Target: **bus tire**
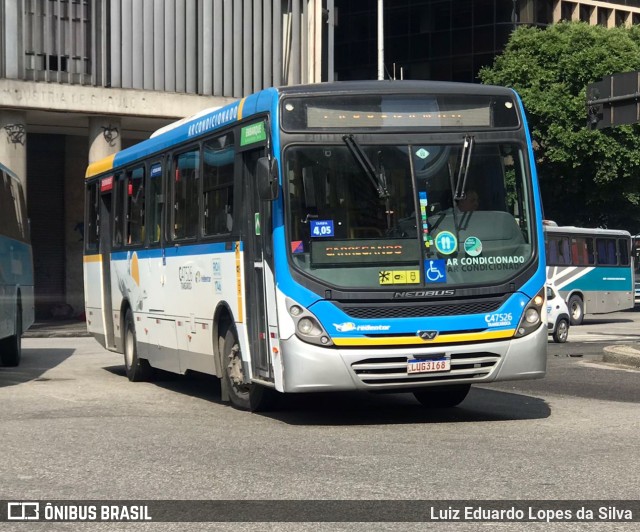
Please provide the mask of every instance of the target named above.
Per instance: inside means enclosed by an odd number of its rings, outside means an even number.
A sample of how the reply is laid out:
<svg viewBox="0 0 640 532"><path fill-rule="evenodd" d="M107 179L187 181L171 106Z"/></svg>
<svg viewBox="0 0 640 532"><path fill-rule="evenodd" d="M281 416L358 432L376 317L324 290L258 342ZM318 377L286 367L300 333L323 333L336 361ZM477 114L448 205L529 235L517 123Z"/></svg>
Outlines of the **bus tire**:
<svg viewBox="0 0 640 532"><path fill-rule="evenodd" d="M425 408L449 408L457 406L466 398L471 386L470 384L455 385L429 388L413 392L415 397Z"/></svg>
<svg viewBox="0 0 640 532"><path fill-rule="evenodd" d="M253 412L269 410L275 406L277 392L256 383L245 383L240 345L234 327L229 327L224 337L224 345L222 355L222 363L223 374L222 379L223 401L226 395L234 408Z"/></svg>
<svg viewBox="0 0 640 532"><path fill-rule="evenodd" d="M147 360L139 358L138 354L136 333L135 332L135 325L132 311L128 309L125 316L124 333L124 343L123 350L124 354L125 370L128 379L132 382L148 381L152 379L153 369Z"/></svg>
<svg viewBox="0 0 640 532"><path fill-rule="evenodd" d="M20 305L18 305L16 310L15 333L14 335L1 340L0 341L0 359L1 365L9 367L16 367L20 364L21 358L21 347L22 325L22 313Z"/></svg>
<svg viewBox="0 0 640 532"><path fill-rule="evenodd" d="M584 317L584 305L583 301L581 297L577 295L571 295L567 303L569 310L570 317L570 321L571 325L581 325L583 321Z"/></svg>

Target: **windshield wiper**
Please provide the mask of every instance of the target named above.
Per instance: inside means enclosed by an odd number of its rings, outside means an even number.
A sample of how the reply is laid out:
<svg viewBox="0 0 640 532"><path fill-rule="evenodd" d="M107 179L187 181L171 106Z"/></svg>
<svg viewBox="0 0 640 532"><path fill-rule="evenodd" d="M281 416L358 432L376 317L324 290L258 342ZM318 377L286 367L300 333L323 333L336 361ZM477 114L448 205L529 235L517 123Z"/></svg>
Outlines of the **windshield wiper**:
<svg viewBox="0 0 640 532"><path fill-rule="evenodd" d="M342 138L353 156L372 183L378 194L380 199L386 199L390 197L387 187L385 171L382 167L380 173L376 172L375 168L370 160L352 135L344 135Z"/></svg>
<svg viewBox="0 0 640 532"><path fill-rule="evenodd" d="M457 201L464 199L466 195L466 184L474 143L474 137L470 135L465 135L460 160L460 164L457 175L454 193L454 200Z"/></svg>

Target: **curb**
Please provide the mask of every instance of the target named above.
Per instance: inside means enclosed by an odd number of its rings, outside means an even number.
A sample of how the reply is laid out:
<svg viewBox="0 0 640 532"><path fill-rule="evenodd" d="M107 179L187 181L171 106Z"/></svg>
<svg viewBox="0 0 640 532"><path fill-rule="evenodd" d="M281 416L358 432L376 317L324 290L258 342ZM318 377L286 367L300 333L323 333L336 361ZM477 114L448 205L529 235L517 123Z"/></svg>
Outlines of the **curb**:
<svg viewBox="0 0 640 532"><path fill-rule="evenodd" d="M626 345L619 345L615 346L610 346L604 347L603 352L604 350L603 361L605 362L629 366L640 369L640 350L634 348Z"/></svg>

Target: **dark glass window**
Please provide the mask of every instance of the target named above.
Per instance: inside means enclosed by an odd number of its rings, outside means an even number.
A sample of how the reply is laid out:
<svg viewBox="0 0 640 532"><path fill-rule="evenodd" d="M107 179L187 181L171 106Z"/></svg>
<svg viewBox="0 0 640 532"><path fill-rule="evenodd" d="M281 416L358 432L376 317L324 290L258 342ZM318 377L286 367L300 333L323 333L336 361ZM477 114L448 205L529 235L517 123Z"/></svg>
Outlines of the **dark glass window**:
<svg viewBox="0 0 640 532"><path fill-rule="evenodd" d="M203 234L208 235L227 234L233 229L233 198L234 164L235 152L233 134L230 133L221 137L205 142L203 153L203 191L204 219Z"/></svg>
<svg viewBox="0 0 640 532"><path fill-rule="evenodd" d="M597 262L600 265L617 265L616 240L612 238L596 238Z"/></svg>
<svg viewBox="0 0 640 532"><path fill-rule="evenodd" d="M172 235L174 239L182 239L193 238L197 237L199 211L198 204L198 189L200 154L198 148L174 157L173 166L173 192L172 196L173 204L173 230Z"/></svg>
<svg viewBox="0 0 640 532"><path fill-rule="evenodd" d="M145 168L142 166L126 172L126 209L125 240L127 245L139 245L143 242L145 234L144 220L145 202Z"/></svg>

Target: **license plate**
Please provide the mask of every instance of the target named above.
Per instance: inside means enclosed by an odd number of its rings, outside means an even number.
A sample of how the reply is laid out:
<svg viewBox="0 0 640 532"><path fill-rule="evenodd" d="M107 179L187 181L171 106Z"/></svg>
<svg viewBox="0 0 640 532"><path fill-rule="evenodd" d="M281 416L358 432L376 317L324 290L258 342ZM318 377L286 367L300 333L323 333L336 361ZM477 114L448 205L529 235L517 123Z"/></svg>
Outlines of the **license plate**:
<svg viewBox="0 0 640 532"><path fill-rule="evenodd" d="M451 363L449 358L439 358L437 359L412 359L408 360L407 371L408 374L414 374L436 372L450 371L451 367Z"/></svg>

